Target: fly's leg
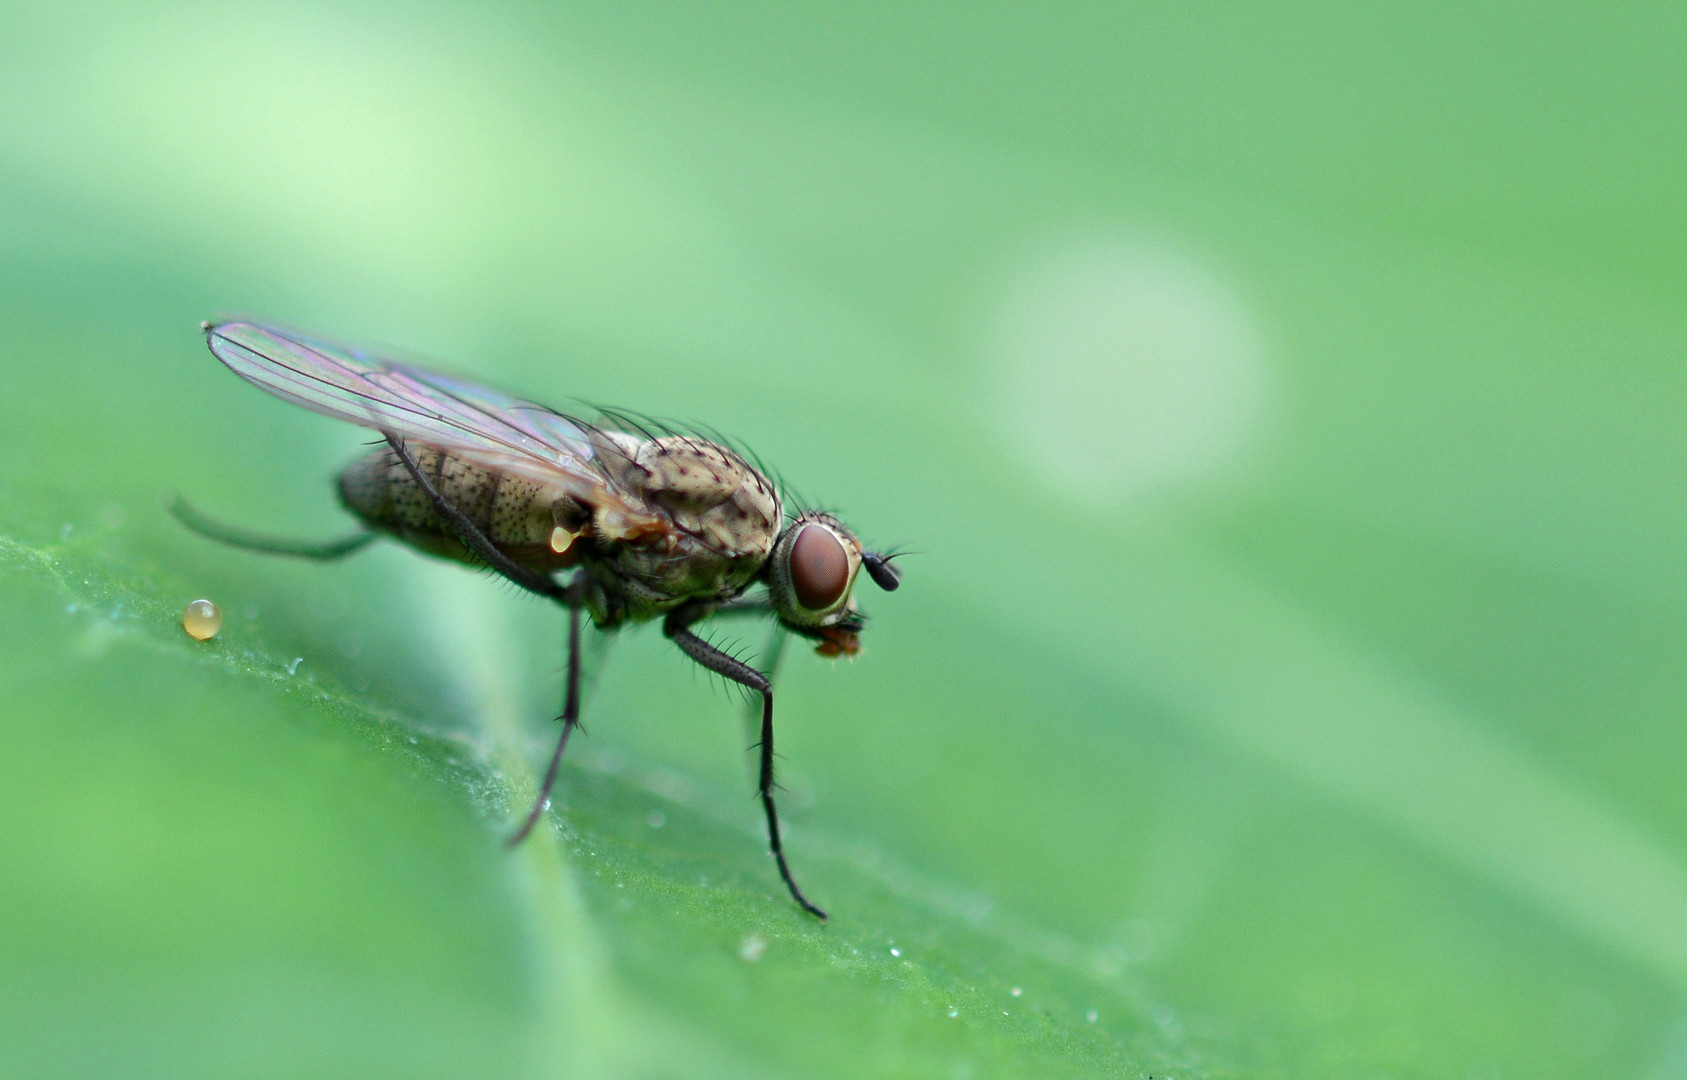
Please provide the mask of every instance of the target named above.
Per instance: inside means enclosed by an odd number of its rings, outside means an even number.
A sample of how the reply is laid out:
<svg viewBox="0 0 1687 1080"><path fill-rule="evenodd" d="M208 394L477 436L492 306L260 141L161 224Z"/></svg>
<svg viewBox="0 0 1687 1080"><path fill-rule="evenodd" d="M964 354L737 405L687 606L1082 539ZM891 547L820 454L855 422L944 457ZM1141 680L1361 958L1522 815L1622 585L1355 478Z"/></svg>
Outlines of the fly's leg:
<svg viewBox="0 0 1687 1080"><path fill-rule="evenodd" d="M595 632L582 634L581 657L581 707L591 703L607 665L607 659L615 637L611 631L597 630Z"/></svg>
<svg viewBox="0 0 1687 1080"><path fill-rule="evenodd" d="M755 597L739 597L716 606L709 617L716 618L739 615L769 616L773 613L770 601L764 595Z"/></svg>
<svg viewBox="0 0 1687 1080"><path fill-rule="evenodd" d="M166 510L189 530L206 538L250 551L295 557L325 562L339 559L358 551L376 538L376 532L365 530L334 540L321 542L269 536L217 521L205 516L178 494L165 503Z"/></svg>
<svg viewBox="0 0 1687 1080"><path fill-rule="evenodd" d="M779 663L789 634L781 623L774 619L764 647L756 657L756 662L769 683L776 682ZM765 596L741 597L720 604L710 614L711 619L738 616L770 617L772 612L771 604ZM756 742L760 710L755 699L747 699L743 715L743 726L746 737L752 745Z"/></svg>
<svg viewBox="0 0 1687 1080"><path fill-rule="evenodd" d="M432 483L422 472L401 439L389 433L382 433L412 478L423 490L463 543L488 567L523 588L566 604L570 603L567 590L549 577L520 566L499 550L465 514L443 497Z"/></svg>
<svg viewBox="0 0 1687 1080"><path fill-rule="evenodd" d="M790 634L781 623L774 621L763 649L757 656L757 665L771 685L777 681L779 668ZM757 728L759 721L759 712L752 697L746 704L742 717L744 735L752 746L758 742Z"/></svg>
<svg viewBox="0 0 1687 1080"><path fill-rule="evenodd" d="M533 572L515 563L499 550L469 518L442 496L422 472L401 439L389 433L382 433L415 482L419 485L466 546L489 567L518 585L562 603L569 611L568 665L561 733L533 805L520 827L507 841L508 847L518 845L531 831L544 811L554 785L569 736L578 725L580 696L581 609L586 581L584 573L577 574L569 587L563 587L547 576Z"/></svg>
<svg viewBox="0 0 1687 1080"><path fill-rule="evenodd" d="M531 831L546 809L557 777L565 748L571 733L579 724L581 676L581 607L577 595L569 606L568 660L563 712L561 718L563 728L532 807L519 828L506 842L507 846L514 847L520 844ZM566 590L571 594L577 594L580 581L577 576L576 586Z"/></svg>
<svg viewBox="0 0 1687 1080"><path fill-rule="evenodd" d="M670 613L664 621L664 633L690 658L705 668L761 694L762 702L760 733L759 794L765 813L770 844L781 877L793 898L802 909L823 922L827 920L827 913L806 898L792 876L783 849L774 797L773 697L771 683L764 674L711 645L688 629L708 612L706 608L681 607Z"/></svg>

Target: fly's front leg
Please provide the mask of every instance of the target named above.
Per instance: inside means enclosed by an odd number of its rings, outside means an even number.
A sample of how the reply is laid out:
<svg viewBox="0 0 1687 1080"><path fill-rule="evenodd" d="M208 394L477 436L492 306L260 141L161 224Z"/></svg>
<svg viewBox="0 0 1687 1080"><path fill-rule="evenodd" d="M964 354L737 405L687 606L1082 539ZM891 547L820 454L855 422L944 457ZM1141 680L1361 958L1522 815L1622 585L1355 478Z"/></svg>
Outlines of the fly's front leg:
<svg viewBox="0 0 1687 1080"><path fill-rule="evenodd" d="M705 668L761 694L760 759L758 788L766 819L770 844L781 877L793 898L802 909L824 922L828 914L806 898L792 876L783 849L773 791L774 784L773 699L771 682L764 674L715 647L693 633L689 627L709 612L707 608L681 607L670 613L664 623L664 632L686 655Z"/></svg>
<svg viewBox="0 0 1687 1080"><path fill-rule="evenodd" d="M507 839L507 845L513 847L520 844L531 831L545 811L560 768L560 764L570 734L579 724L581 677L581 595L583 588L583 574L577 576L566 592L570 598L567 673L562 716L563 728L532 807L518 830Z"/></svg>
<svg viewBox="0 0 1687 1080"><path fill-rule="evenodd" d="M717 605L710 614L711 619L732 616L753 616L766 617L772 614L771 602L764 596L740 597Z"/></svg>
<svg viewBox="0 0 1687 1080"><path fill-rule="evenodd" d="M771 685L777 682L778 672L789 634L781 623L774 621L763 649L756 657L758 668ZM760 711L753 698L746 701L742 716L742 725L745 736L751 746L759 743L758 728Z"/></svg>
<svg viewBox="0 0 1687 1080"><path fill-rule="evenodd" d="M423 474L402 440L389 433L382 433L412 478L417 483L464 544L487 566L522 588L567 604L567 590L548 577L518 565L495 546L487 536L459 509L444 498L430 480Z"/></svg>
<svg viewBox="0 0 1687 1080"><path fill-rule="evenodd" d="M770 684L776 682L778 669L789 634L782 624L774 620L765 646L756 658L758 669ZM739 597L716 606L708 616L712 619L739 616L771 617L772 611L771 604L765 596ZM753 744L757 744L761 708L754 698L748 698L743 713L743 725L746 738Z"/></svg>

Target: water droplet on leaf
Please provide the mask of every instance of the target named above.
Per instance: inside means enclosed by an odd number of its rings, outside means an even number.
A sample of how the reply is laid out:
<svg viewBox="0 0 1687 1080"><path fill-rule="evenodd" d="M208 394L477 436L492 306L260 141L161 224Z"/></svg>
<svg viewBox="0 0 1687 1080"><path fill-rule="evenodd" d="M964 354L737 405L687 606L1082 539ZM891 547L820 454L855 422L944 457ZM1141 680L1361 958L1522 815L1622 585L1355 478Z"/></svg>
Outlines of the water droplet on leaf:
<svg viewBox="0 0 1687 1080"><path fill-rule="evenodd" d="M207 599L196 599L188 604L182 619L183 628L192 637L200 641L210 640L218 634L222 626L222 615L214 603Z"/></svg>

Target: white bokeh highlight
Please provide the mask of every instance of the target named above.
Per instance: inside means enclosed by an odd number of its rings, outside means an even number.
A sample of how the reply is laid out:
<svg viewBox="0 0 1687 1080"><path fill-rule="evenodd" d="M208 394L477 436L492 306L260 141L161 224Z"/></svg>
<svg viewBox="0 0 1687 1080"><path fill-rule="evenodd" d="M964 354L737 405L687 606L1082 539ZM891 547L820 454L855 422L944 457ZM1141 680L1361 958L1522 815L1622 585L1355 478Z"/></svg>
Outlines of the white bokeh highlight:
<svg viewBox="0 0 1687 1080"><path fill-rule="evenodd" d="M1264 332L1247 302L1223 276L1194 254L1165 242L1106 233L1042 245L1010 271L993 341L1002 406L1019 443L1054 488L1084 502L1116 504L1147 496L1202 492L1232 486L1258 467L1274 396Z"/></svg>

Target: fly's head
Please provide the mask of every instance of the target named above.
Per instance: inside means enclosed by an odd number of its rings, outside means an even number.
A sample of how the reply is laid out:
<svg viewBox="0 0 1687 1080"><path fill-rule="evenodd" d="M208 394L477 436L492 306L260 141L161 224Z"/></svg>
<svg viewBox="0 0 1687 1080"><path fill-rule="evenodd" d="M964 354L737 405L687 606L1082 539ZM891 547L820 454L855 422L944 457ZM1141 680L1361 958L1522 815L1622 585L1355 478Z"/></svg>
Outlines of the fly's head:
<svg viewBox="0 0 1687 1080"><path fill-rule="evenodd" d="M900 574L888 556L866 550L850 529L830 514L807 511L781 531L764 570L773 611L787 629L818 641L817 652L825 656L853 655L860 651L859 634L865 621L855 604L852 593L856 578L863 568L880 588L890 592L899 585Z"/></svg>

